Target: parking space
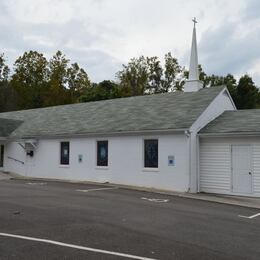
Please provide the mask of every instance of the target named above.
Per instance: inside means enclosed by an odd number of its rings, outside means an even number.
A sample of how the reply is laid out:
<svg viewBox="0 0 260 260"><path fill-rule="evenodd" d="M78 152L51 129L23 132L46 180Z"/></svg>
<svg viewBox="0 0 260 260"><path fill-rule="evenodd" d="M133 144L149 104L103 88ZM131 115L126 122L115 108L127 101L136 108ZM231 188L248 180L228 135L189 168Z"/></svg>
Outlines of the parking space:
<svg viewBox="0 0 260 260"><path fill-rule="evenodd" d="M79 184L43 181L12 180L0 181L0 259L259 259L260 251L260 221L259 210L177 197L146 192L129 190L105 185Z"/></svg>

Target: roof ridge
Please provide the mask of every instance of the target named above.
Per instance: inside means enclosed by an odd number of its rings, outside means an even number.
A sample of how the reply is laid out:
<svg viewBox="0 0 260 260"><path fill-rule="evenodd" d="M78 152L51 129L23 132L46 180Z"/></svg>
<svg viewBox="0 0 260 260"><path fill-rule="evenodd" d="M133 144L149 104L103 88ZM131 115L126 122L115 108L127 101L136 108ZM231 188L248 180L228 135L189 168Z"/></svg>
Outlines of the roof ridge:
<svg viewBox="0 0 260 260"><path fill-rule="evenodd" d="M135 96L126 97L122 97L109 99L92 101L75 103L70 104L66 104L50 106L38 108L25 109L21 110L17 110L4 112L0 112L0 116L1 118L1 114L15 113L18 112L27 112L38 110L46 110L50 109L57 108L72 106L77 106L90 104L99 103L113 102L117 102L120 100L140 99L141 98L150 98L166 95L174 95L178 94L189 95L193 95L197 93L199 93L203 91L208 90L219 88L223 88L225 87L223 84L222 86L218 86L208 87L203 88L196 92L185 92L177 90L173 92L159 93L148 94Z"/></svg>
<svg viewBox="0 0 260 260"><path fill-rule="evenodd" d="M38 108L34 108L18 110L2 112L0 112L0 118L2 113L3 114L18 112L33 111L43 109L49 109L59 107L59 108L61 107L76 106L86 104L100 103L104 102L109 102L121 100L126 100L140 98L152 97L162 95L166 95L179 93L185 93L180 91L174 91L176 92L158 93L148 94L135 96L125 97L114 98L101 100L97 100L85 102L82 102L67 104L56 105L43 107Z"/></svg>

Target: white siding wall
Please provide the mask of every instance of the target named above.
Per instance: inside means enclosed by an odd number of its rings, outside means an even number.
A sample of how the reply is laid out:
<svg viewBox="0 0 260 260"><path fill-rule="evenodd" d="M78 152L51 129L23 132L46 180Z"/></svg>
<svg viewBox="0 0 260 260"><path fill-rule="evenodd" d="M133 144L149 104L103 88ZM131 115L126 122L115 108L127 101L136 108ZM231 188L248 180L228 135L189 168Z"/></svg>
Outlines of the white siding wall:
<svg viewBox="0 0 260 260"><path fill-rule="evenodd" d="M101 182L109 181L113 183L148 187L187 192L189 185L189 180L187 138L184 134L176 134L174 135L146 136L128 136L96 138L78 138L59 140L40 140L34 157L25 156L25 153L17 143L11 143L7 145L6 157L11 156L17 159L26 161L24 166L11 160L6 164L6 171L9 171L28 176L47 178ZM159 142L159 170L143 170L143 140L146 138L158 138ZM109 144L109 166L103 169L96 167L96 140L108 140ZM60 152L60 141L70 141L70 166L59 166ZM168 166L168 155L175 155L176 166ZM78 159L79 154L83 154L83 162L79 164Z"/></svg>
<svg viewBox="0 0 260 260"><path fill-rule="evenodd" d="M254 193L260 196L260 140L253 145L253 187Z"/></svg>
<svg viewBox="0 0 260 260"><path fill-rule="evenodd" d="M17 143L13 142L11 143L7 143L5 144L4 165L4 170L7 171L21 174L22 175L26 175L26 165L21 163L22 162L26 162L26 154L24 151L24 149ZM15 161L14 159L21 161L21 162Z"/></svg>
<svg viewBox="0 0 260 260"><path fill-rule="evenodd" d="M191 143L190 147L191 151L191 192L197 192L198 190L199 183L198 182L199 170L199 141L197 135L198 132L211 121L213 120L227 110L234 110L236 109L227 92L228 91L225 91L220 93L200 116L192 126L191 129Z"/></svg>
<svg viewBox="0 0 260 260"><path fill-rule="evenodd" d="M224 194L232 194L231 184L232 180L231 159L231 145L247 144L252 146L252 154L253 194L251 195L255 196L260 197L260 137L246 137L234 138L230 137L222 138L206 138L201 138L200 143L200 192L208 192Z"/></svg>

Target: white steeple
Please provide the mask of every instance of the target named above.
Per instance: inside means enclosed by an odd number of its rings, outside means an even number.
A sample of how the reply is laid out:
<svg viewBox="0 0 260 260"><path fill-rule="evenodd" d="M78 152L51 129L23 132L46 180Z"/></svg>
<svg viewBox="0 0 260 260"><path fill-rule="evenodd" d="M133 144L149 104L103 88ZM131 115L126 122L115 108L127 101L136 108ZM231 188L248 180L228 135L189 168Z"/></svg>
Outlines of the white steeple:
<svg viewBox="0 0 260 260"><path fill-rule="evenodd" d="M196 37L196 24L197 22L195 17L193 20L192 20L194 24L193 31L192 39L191 54L190 59L189 76L188 80L185 82L184 87L184 92L192 92L197 91L201 88L203 87L203 82L199 80L198 60L197 42Z"/></svg>

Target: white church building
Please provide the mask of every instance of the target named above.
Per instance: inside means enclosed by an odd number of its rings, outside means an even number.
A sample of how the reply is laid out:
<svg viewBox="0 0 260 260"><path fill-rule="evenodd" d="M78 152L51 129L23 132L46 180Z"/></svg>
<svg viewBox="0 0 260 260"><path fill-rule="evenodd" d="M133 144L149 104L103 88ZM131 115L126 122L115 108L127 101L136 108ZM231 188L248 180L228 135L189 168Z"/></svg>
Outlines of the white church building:
<svg viewBox="0 0 260 260"><path fill-rule="evenodd" d="M0 171L10 172L29 177L81 181L104 182L182 192L202 192L260 197L260 110L237 110L226 86L218 87L202 88L202 83L199 79L196 30L194 25L193 34L189 78L185 83L183 92L178 91L171 93L149 95L36 109L12 112L0 113Z"/></svg>

